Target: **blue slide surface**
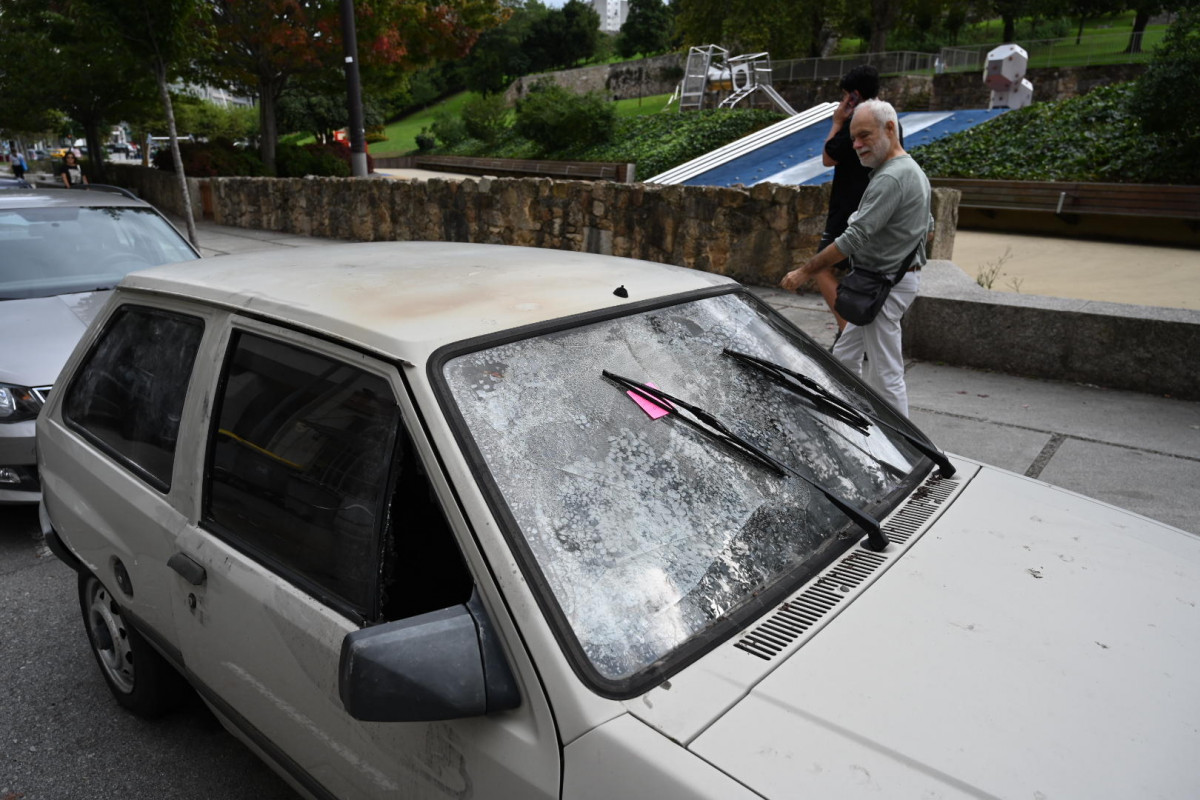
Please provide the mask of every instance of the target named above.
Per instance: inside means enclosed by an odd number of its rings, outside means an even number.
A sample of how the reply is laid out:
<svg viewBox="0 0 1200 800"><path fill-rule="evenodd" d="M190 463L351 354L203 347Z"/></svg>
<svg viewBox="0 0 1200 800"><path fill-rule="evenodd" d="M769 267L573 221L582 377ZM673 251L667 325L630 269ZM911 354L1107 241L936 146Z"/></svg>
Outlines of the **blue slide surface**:
<svg viewBox="0 0 1200 800"><path fill-rule="evenodd" d="M818 185L833 180L833 169L821 164L822 150L830 125L829 120L823 120L684 181L683 185L708 186L732 186L738 184L749 186L765 182L794 185ZM904 134L905 149L910 150L947 135L968 129L997 116L1008 109L941 111L900 113L899 117Z"/></svg>

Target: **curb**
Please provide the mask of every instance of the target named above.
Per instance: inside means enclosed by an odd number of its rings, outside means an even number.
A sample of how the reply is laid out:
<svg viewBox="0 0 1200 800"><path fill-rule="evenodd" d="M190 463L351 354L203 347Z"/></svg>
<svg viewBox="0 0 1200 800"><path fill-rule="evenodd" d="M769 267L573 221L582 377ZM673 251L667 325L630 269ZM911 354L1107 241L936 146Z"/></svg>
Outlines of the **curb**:
<svg viewBox="0 0 1200 800"><path fill-rule="evenodd" d="M903 321L905 352L914 358L1032 377L1049 378L1196 400L1200 398L1200 311L1017 294L983 289L952 262L931 260L923 269L920 293Z"/></svg>

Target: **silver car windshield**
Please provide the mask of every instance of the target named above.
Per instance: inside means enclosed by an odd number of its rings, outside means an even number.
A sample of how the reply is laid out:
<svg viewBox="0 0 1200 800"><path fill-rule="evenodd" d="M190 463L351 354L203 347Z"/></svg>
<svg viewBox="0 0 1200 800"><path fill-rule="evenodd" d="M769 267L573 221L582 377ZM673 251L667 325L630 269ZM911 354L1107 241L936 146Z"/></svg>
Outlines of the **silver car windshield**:
<svg viewBox="0 0 1200 800"><path fill-rule="evenodd" d="M601 374L603 369L651 385L708 411L770 455L861 507L876 506L905 484L921 457L908 443L877 426L865 432L814 411L811 405L761 373L722 353L728 347L806 374L853 404L903 425L882 404L825 368L830 362L811 342L783 331L741 295L729 294L538 336L454 357L442 371L477 448L547 589L592 667L607 680L625 680L666 657L777 582L862 535L821 493L793 475L780 475L688 425L675 412L654 418L652 405L638 402Z"/></svg>
<svg viewBox="0 0 1200 800"><path fill-rule="evenodd" d="M112 288L129 272L154 266L197 258L196 254L170 225L153 209L132 207L38 207L0 210L0 299L33 298Z"/></svg>

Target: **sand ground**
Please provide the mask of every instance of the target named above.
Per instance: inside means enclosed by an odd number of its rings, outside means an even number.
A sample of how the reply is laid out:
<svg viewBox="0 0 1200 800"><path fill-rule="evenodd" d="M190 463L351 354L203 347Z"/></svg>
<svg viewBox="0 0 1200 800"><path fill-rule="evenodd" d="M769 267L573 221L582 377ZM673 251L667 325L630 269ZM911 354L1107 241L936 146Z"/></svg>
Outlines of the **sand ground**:
<svg viewBox="0 0 1200 800"><path fill-rule="evenodd" d="M952 261L974 279L982 272L992 280L992 290L1058 297L1200 310L1200 250L1160 246L1129 244L959 229L956 235Z"/></svg>

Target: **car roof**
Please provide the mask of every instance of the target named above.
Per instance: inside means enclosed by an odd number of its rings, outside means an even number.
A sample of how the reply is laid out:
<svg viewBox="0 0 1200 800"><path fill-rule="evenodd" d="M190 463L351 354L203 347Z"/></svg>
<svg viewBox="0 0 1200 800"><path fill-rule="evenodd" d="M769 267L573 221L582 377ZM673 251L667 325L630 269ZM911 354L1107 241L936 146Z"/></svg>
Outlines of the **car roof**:
<svg viewBox="0 0 1200 800"><path fill-rule="evenodd" d="M35 189L11 189L0 193L0 209L48 207L135 207L154 208L150 204L140 199L109 190L96 189L37 188Z"/></svg>
<svg viewBox="0 0 1200 800"><path fill-rule="evenodd" d="M418 363L442 345L561 318L736 283L722 276L685 268L609 256L541 248L438 242L382 242L308 247L223 256L130 273L121 287L194 299L299 326L387 355ZM627 298L615 293L623 286Z"/></svg>

